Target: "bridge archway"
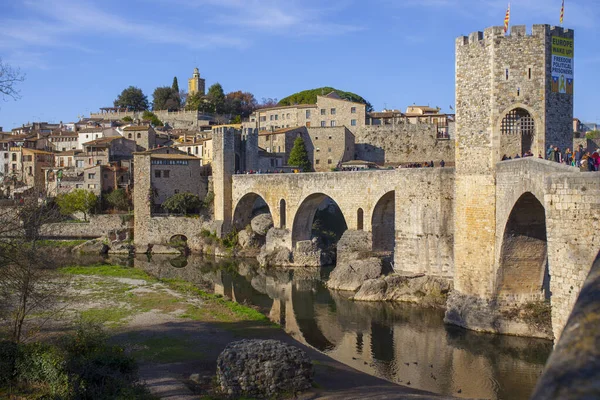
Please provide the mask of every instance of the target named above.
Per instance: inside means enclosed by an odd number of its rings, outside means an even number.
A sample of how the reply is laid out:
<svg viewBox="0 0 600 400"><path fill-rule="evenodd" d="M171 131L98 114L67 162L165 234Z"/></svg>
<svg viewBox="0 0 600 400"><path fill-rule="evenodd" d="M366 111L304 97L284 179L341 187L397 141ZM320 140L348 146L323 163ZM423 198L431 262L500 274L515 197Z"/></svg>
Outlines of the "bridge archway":
<svg viewBox="0 0 600 400"><path fill-rule="evenodd" d="M346 218L337 203L330 197L323 193L315 193L306 197L299 206L294 218L292 229L292 245L294 248L297 242L312 239L313 235L313 224L315 221L315 217L318 211L330 210L329 214L333 216L331 219L321 221L325 228L330 229L334 232L339 233L339 237L347 228Z"/></svg>
<svg viewBox="0 0 600 400"><path fill-rule="evenodd" d="M251 192L243 196L238 202L235 207L233 217L233 227L238 231L243 230L251 221L254 216L265 213L272 215L269 205L261 195Z"/></svg>
<svg viewBox="0 0 600 400"><path fill-rule="evenodd" d="M373 251L384 252L393 252L395 245L395 191L390 191L383 195L376 204L373 210L372 219L372 245Z"/></svg>
<svg viewBox="0 0 600 400"><path fill-rule="evenodd" d="M508 219L503 236L497 279L497 294L500 299L504 299L514 302L523 302L550 299L547 248L546 221L544 207L536 197L530 192L526 192L518 199L513 207Z"/></svg>
<svg viewBox="0 0 600 400"><path fill-rule="evenodd" d="M535 156L540 150L536 142L536 129L537 125L536 120L532 113L524 107L518 105L504 113L500 123L500 148L502 153L513 158L517 154L521 155L530 150Z"/></svg>

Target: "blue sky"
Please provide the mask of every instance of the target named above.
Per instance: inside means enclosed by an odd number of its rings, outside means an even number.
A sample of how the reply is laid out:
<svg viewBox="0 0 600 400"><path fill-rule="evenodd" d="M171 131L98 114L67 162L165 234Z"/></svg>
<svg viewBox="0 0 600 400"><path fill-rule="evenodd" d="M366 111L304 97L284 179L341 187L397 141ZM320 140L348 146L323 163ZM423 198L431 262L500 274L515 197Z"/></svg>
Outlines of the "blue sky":
<svg viewBox="0 0 600 400"><path fill-rule="evenodd" d="M507 2L491 0L208 0L18 0L0 2L0 58L26 73L26 81L20 85L21 100L0 101L0 126L7 130L29 121L67 122L111 104L116 96L128 85L139 86L150 98L154 88L171 84L173 76L178 76L180 87L187 88L187 79L196 65L209 85L219 81L226 91L242 90L254 93L257 99L269 97L279 99L297 91L326 85L357 93L369 100L375 108L404 108L414 103L441 107L446 112L454 103L454 42L456 37L494 25L502 25ZM566 0L565 26L575 30L575 115L585 121L600 121L598 94L600 90L600 36L597 22L600 16L600 0ZM558 24L561 0L512 0L511 25L541 23Z"/></svg>

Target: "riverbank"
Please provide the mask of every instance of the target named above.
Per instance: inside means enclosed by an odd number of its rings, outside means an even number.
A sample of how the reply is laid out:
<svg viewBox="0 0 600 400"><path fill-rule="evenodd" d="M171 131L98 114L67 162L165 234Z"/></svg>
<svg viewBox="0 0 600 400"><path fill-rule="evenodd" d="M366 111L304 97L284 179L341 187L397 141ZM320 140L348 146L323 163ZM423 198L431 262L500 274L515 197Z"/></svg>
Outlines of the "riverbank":
<svg viewBox="0 0 600 400"><path fill-rule="evenodd" d="M297 342L257 311L251 308L228 301L222 297L210 294L184 281L168 279L159 280L138 269L114 266L97 265L88 267L72 267L60 269L60 274L70 277L60 318L56 318L44 329L46 337L70 329L79 319L103 323L109 331L111 342L121 346L138 361L142 379L154 394L162 398L177 399L217 398L213 386L217 357L227 344L233 341L252 338L277 339L304 349L312 359L315 369L315 387L299 397L303 399L327 398L331 399L368 398L442 398L436 395L393 384L357 371Z"/></svg>

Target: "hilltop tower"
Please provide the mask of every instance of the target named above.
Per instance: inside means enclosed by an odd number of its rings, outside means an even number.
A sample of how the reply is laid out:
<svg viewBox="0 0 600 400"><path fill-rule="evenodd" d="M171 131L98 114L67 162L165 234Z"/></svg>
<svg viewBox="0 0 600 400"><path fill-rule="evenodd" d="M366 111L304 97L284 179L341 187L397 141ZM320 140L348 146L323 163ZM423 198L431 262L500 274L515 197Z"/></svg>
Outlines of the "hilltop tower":
<svg viewBox="0 0 600 400"><path fill-rule="evenodd" d="M494 295L494 267L498 252L496 246L496 188L495 169L504 154L513 157L530 149L536 158L540 153L544 158L547 145L557 146L562 150L572 146L573 88L573 31L547 25L534 25L531 34L526 34L526 26L513 26L509 35L505 36L502 27L494 27L456 39L456 136L455 159L456 164L454 241L455 288L458 293L485 299Z"/></svg>
<svg viewBox="0 0 600 400"><path fill-rule="evenodd" d="M194 68L193 76L188 81L188 95L192 95L196 93L200 93L205 96L205 79L200 77L199 68Z"/></svg>

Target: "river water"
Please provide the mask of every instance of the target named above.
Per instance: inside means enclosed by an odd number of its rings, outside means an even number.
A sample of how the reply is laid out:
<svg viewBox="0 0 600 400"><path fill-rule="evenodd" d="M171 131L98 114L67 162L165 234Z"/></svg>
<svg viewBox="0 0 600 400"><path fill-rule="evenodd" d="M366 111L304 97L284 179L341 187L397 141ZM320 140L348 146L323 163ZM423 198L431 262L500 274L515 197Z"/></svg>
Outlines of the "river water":
<svg viewBox="0 0 600 400"><path fill-rule="evenodd" d="M363 372L400 384L442 394L468 398L505 399L517 400L529 397L552 349L552 343L544 340L477 333L443 324L444 310L424 308L417 305L396 303L367 303L350 301L348 293L328 290L323 283L329 271L325 269L261 269L254 263L246 261L222 260L218 262L200 257L176 258L138 256L133 261L134 266L145 270L159 278L180 278L211 289L237 302L255 306L297 340L320 350L335 359Z"/></svg>

